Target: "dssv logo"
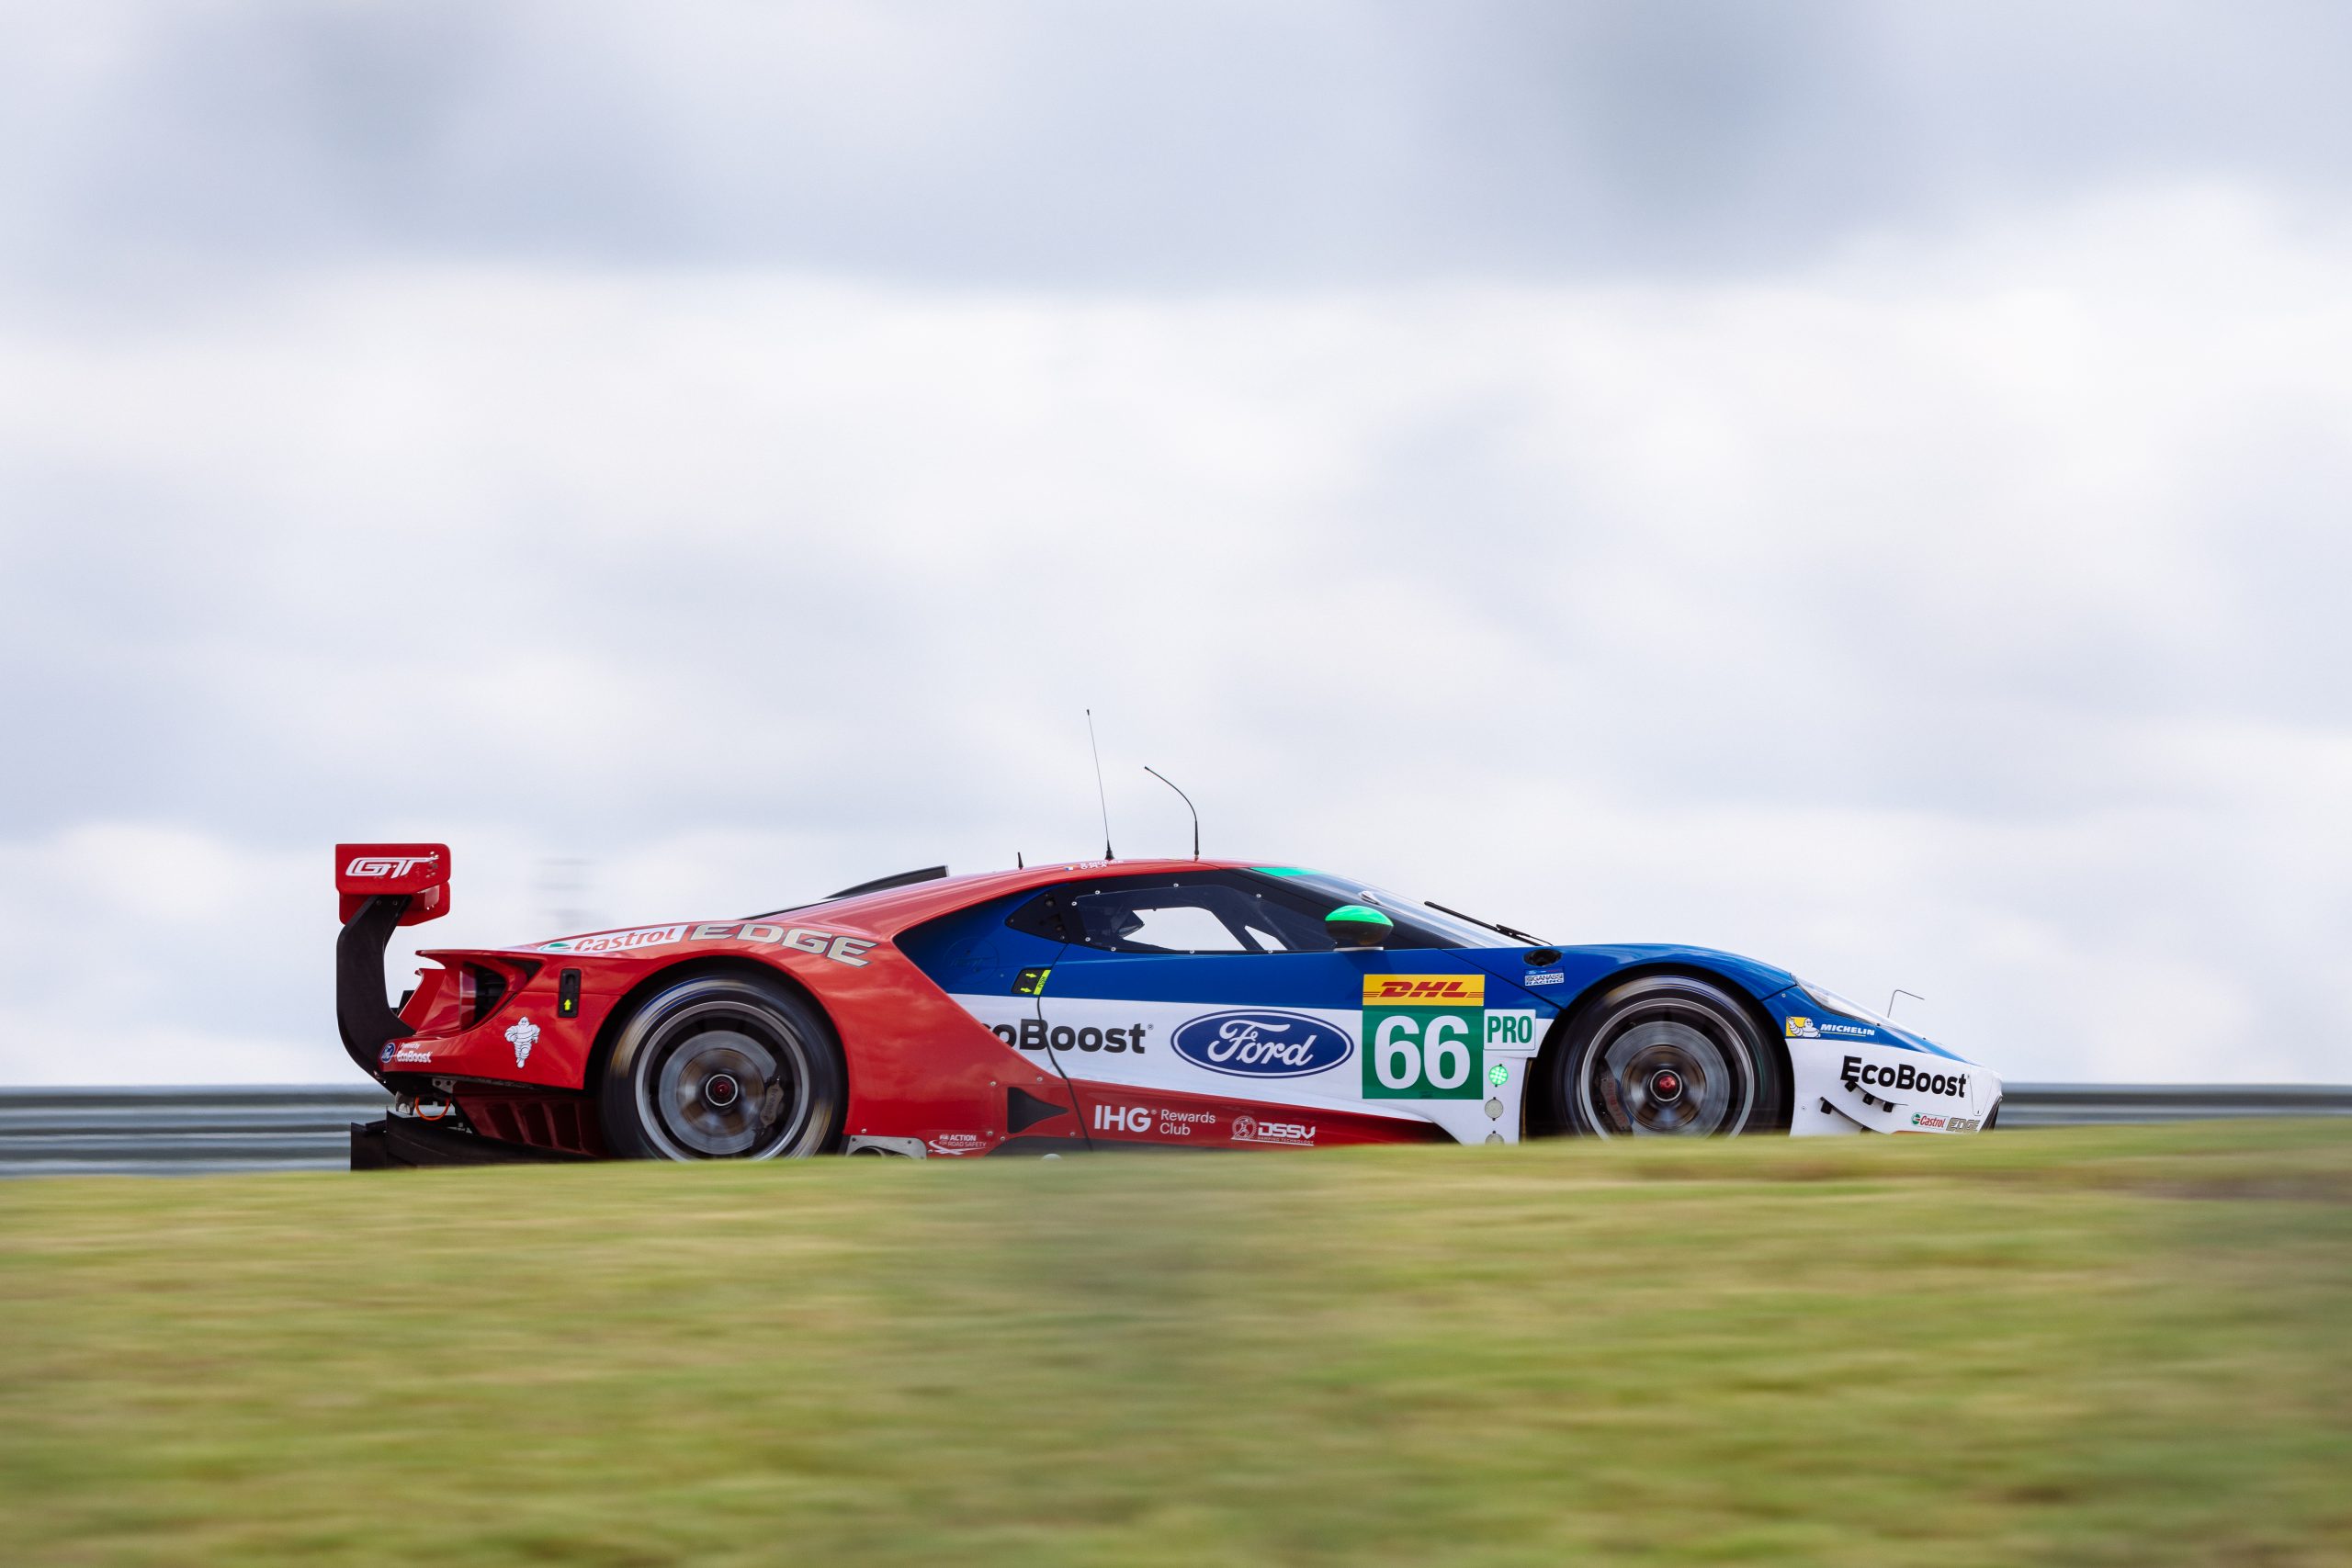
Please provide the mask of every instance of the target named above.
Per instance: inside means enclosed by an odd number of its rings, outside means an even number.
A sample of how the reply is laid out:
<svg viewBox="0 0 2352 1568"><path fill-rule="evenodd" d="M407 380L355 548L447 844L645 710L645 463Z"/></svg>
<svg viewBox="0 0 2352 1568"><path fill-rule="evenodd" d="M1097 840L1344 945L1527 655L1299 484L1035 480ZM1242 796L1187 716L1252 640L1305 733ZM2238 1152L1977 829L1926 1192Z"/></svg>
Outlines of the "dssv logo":
<svg viewBox="0 0 2352 1568"><path fill-rule="evenodd" d="M1180 1056L1211 1071L1227 1075L1263 1077L1300 1077L1327 1070L1349 1060L1354 1044L1345 1032L1318 1020L1294 1013L1252 1010L1217 1013L1187 1021L1174 1034L1171 1046Z"/></svg>

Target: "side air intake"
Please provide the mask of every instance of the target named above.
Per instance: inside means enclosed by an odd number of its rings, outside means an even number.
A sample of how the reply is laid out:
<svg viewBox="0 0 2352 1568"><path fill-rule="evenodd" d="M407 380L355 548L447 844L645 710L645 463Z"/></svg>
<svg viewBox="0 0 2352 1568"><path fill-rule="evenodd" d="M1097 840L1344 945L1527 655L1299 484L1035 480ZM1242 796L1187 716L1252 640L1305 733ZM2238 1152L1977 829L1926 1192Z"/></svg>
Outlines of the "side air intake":
<svg viewBox="0 0 2352 1568"><path fill-rule="evenodd" d="M1008 1136L1019 1135L1039 1122L1069 1113L1068 1108L1048 1102L1016 1087L1008 1089L1006 1129Z"/></svg>

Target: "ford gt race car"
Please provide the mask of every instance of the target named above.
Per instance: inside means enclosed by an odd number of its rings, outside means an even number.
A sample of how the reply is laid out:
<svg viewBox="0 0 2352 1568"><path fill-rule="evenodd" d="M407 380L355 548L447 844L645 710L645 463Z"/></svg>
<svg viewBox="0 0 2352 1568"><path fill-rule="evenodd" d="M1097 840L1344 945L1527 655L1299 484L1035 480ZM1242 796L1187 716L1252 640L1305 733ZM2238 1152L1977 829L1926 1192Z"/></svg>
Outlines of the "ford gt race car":
<svg viewBox="0 0 2352 1568"><path fill-rule="evenodd" d="M1351 880L1296 867L1209 860L1095 861L950 877L944 867L878 880L812 904L741 918L641 926L497 949L435 951L397 1010L385 999L383 956L392 931L448 911L450 853L442 844L337 846L339 1027L351 1059L395 1096L388 1119L353 1129L354 1167L603 1157L756 1159L831 1153L966 1157L1108 1148L1316 1147L1398 1142L1504 1144L1556 1133L1608 1136L1974 1132L1994 1122L2003 1088L1995 1074L1781 969L1725 953L1665 944L1558 947Z"/></svg>

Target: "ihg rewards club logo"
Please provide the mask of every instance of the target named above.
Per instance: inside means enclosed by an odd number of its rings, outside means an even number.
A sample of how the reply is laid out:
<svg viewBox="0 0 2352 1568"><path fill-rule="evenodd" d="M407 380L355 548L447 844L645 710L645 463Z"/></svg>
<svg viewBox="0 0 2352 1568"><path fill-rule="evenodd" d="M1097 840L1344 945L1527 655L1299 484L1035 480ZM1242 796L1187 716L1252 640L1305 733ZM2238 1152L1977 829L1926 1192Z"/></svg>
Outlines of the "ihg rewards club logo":
<svg viewBox="0 0 2352 1568"><path fill-rule="evenodd" d="M1363 981L1363 1093L1364 1099L1476 1100L1485 1093L1484 1055L1488 1046L1528 1046L1535 1040L1537 1013L1532 1010L1489 1010L1485 1006L1484 976L1366 976Z"/></svg>

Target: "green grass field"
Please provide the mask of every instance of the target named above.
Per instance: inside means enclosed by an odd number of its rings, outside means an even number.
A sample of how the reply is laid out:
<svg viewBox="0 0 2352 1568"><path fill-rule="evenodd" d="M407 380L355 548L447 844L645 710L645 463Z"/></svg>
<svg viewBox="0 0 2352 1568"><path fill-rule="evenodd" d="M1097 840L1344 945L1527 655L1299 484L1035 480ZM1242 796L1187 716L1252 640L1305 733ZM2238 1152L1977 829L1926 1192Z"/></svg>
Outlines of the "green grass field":
<svg viewBox="0 0 2352 1568"><path fill-rule="evenodd" d="M39 1563L1293 1563L2301 1564L2352 1562L2352 1126L2277 1123L1904 1139L927 1164L842 1160L752 1168L623 1167L0 1184L0 1561Z"/></svg>

